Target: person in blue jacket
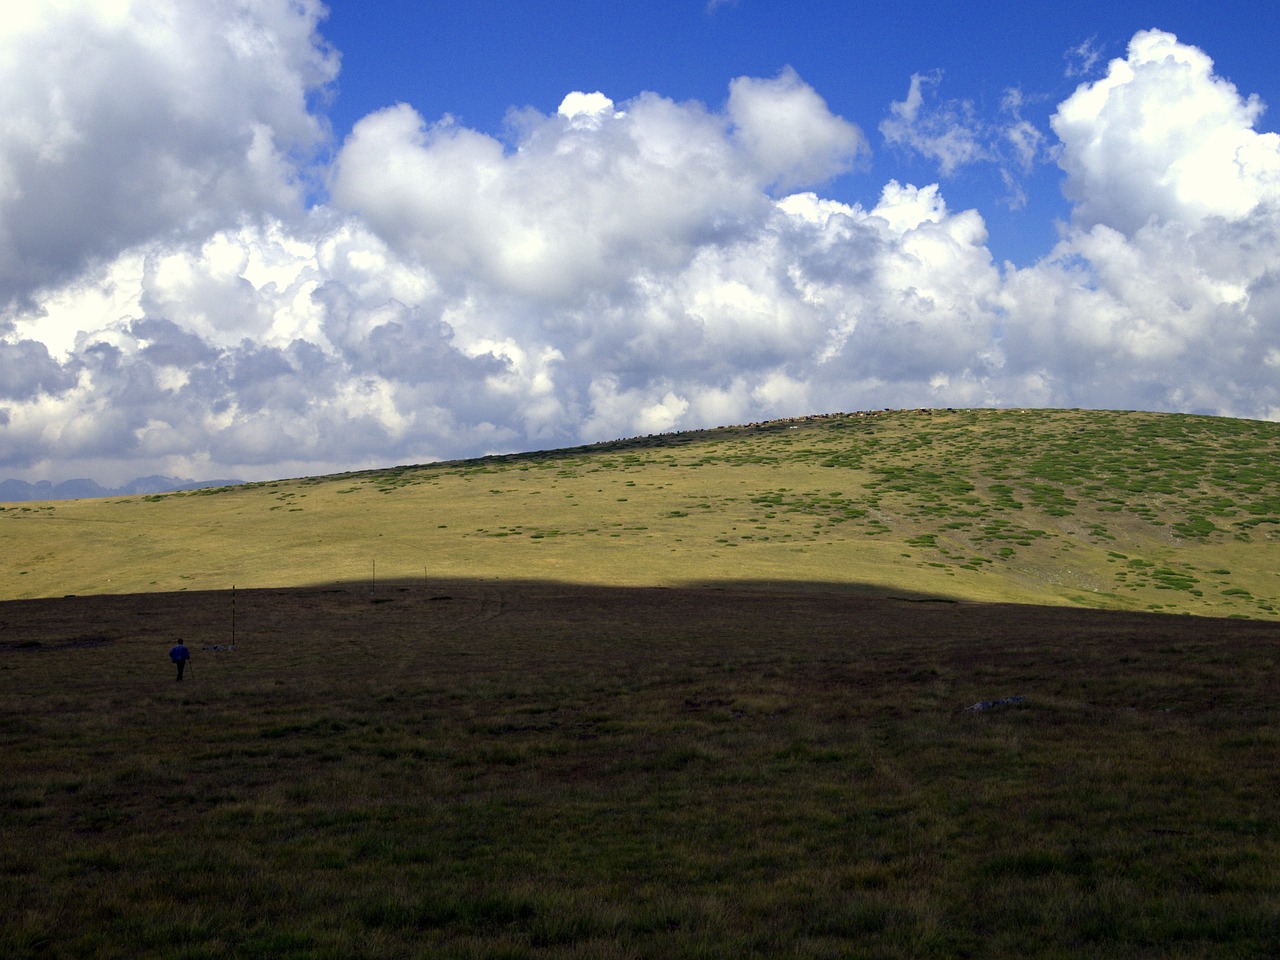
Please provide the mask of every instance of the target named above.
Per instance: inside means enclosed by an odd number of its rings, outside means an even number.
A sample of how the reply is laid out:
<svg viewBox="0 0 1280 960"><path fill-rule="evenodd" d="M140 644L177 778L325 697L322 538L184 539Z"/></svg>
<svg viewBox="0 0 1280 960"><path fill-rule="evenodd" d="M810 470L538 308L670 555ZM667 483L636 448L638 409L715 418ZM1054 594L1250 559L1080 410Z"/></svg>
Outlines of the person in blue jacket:
<svg viewBox="0 0 1280 960"><path fill-rule="evenodd" d="M182 681L184 672L187 662L191 659L190 651L180 639L177 644L169 651L170 659L176 664L177 670L176 681Z"/></svg>

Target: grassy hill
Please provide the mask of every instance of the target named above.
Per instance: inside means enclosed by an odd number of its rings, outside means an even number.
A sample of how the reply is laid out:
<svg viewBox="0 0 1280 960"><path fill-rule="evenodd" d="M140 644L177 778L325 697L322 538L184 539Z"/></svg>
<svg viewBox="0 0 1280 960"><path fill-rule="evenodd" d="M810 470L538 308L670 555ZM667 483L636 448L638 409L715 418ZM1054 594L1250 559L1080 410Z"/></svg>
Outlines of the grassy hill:
<svg viewBox="0 0 1280 960"><path fill-rule="evenodd" d="M1280 956L1280 814L1274 801L1280 734L1277 557L1280 510L1276 424L1123 412L920 411L827 417L618 442L569 450L159 496L19 505L0 511L0 882L0 957L172 960L201 957L379 960L390 957L640 960L644 958L1175 958ZM196 653L181 684L165 654L177 636ZM919 601L959 598L1032 600L1039 605Z"/></svg>
<svg viewBox="0 0 1280 960"><path fill-rule="evenodd" d="M735 581L820 585L959 598L1280 619L1280 424L1180 415L1093 411L951 410L842 414L627 440L562 450L132 498L0 505L0 599L90 594L304 585L459 577L544 580L638 586Z"/></svg>

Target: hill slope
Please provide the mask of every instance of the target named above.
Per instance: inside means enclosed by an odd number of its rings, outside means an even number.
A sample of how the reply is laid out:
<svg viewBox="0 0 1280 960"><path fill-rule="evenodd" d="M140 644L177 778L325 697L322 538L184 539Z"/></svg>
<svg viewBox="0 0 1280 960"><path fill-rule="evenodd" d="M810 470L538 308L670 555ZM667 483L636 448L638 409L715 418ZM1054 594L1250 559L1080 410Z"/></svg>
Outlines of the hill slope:
<svg viewBox="0 0 1280 960"><path fill-rule="evenodd" d="M626 585L729 581L835 585L887 593L1280 618L1280 424L1178 415L1084 411L968 410L833 415L615 442L565 450L132 498L4 506L0 513L0 598L328 583L445 577L531 578Z"/></svg>

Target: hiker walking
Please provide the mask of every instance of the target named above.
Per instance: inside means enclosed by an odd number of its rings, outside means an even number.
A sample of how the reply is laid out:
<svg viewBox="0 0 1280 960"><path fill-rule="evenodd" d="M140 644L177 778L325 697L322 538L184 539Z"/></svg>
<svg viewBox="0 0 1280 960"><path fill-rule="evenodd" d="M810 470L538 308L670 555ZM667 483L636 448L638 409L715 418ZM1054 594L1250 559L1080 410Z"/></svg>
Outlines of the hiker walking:
<svg viewBox="0 0 1280 960"><path fill-rule="evenodd" d="M190 651L180 638L178 642L169 652L171 661L175 663L177 668L177 673L176 680L181 682L187 662L191 659Z"/></svg>

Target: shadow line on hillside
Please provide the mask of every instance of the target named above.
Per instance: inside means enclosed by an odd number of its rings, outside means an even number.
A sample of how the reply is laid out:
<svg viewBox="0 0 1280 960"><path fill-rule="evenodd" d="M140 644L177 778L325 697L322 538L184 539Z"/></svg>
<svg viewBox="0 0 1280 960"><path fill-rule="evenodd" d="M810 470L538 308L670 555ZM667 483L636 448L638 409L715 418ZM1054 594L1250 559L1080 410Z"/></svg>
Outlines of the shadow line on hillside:
<svg viewBox="0 0 1280 960"><path fill-rule="evenodd" d="M576 600L607 603L622 609L628 604L650 609L666 604L678 607L704 605L726 609L742 604L766 612L790 607L875 612L874 617L890 616L890 611L939 610L968 611L968 616L1060 621L1078 619L1110 618L1147 624L1174 619L1202 624L1252 624L1276 634L1280 626L1273 621L1238 618L1191 616L1187 614L960 598L877 583L832 581L724 580L690 581L666 585L609 585L556 580L464 577L434 577L328 581L311 584L191 591L73 595L0 601L0 632L12 635L32 613L72 621L83 618L84 636L101 634L91 628L96 618L109 617L112 612L136 611L137 617L164 616L166 611L200 607L222 611L242 610L275 600L295 605L306 617L309 601L312 607L403 607L410 609L457 600L486 601L521 600L536 604L571 604Z"/></svg>

